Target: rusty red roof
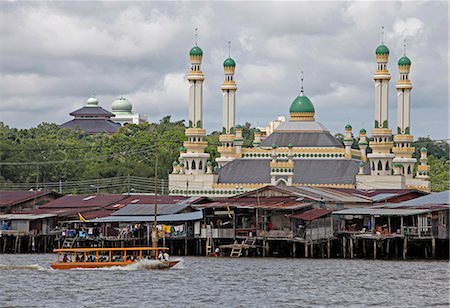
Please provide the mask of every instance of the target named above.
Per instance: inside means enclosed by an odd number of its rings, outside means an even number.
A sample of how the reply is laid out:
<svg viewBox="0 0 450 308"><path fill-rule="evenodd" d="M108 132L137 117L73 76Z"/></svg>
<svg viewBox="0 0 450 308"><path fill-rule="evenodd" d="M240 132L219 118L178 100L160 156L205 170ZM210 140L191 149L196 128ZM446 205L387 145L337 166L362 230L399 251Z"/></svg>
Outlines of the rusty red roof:
<svg viewBox="0 0 450 308"><path fill-rule="evenodd" d="M292 210L296 209L303 208L310 205L310 202L303 202L295 201L295 198L289 197L270 197L266 198L237 198L239 199L232 198L220 200L211 203L196 205L196 207L203 208L224 208L228 207L233 208L252 208L271 209L288 210Z"/></svg>
<svg viewBox="0 0 450 308"><path fill-rule="evenodd" d="M333 210L325 209L312 209L305 212L297 214L292 215L289 217L308 221L314 220L316 219L327 215L332 212L333 212Z"/></svg>
<svg viewBox="0 0 450 308"><path fill-rule="evenodd" d="M98 207L104 207L123 200L128 197L126 195L114 194L101 194L97 195L67 195L47 203L41 206L40 208L75 208Z"/></svg>
<svg viewBox="0 0 450 308"><path fill-rule="evenodd" d="M23 202L39 197L50 194L60 195L59 194L49 191L0 191L0 207L6 207Z"/></svg>

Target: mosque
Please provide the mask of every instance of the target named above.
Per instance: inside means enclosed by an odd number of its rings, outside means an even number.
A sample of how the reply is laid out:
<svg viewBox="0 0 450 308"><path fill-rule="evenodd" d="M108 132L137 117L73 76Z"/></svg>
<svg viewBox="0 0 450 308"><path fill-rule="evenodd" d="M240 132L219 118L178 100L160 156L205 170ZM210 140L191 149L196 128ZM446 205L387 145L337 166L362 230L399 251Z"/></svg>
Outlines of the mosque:
<svg viewBox="0 0 450 308"><path fill-rule="evenodd" d="M140 114L132 112L132 104L125 98L121 96L115 99L112 104L112 113L99 106L99 101L93 94L86 102L86 104L81 108L69 114L75 118L69 121L60 125L63 128L68 128L73 130L80 129L89 133L90 134L94 134L103 132L106 133L111 134L115 132L123 125L127 123L134 124L138 124L147 121L147 117Z"/></svg>
<svg viewBox="0 0 450 308"><path fill-rule="evenodd" d="M173 169L169 177L169 189L171 194L178 194L210 196L230 196L268 185L304 186L367 189L401 189L405 188L430 191L429 172L430 168L427 163L427 149L422 147L420 163L414 176L414 168L417 159L412 157L414 150L410 126L410 96L412 85L409 76L411 60L405 55L398 60L399 76L396 86L398 100L397 123L396 135L393 134L388 121L390 73L388 69L389 49L383 43L375 50L376 68L373 78L375 83L375 117L370 142L365 129L360 129L358 138L354 136L351 125L346 124L343 145L336 139L324 125L317 120L313 103L304 93L303 84L299 95L290 104L288 121L281 122L264 140L259 129L255 129L254 134L253 147L243 147L242 126L235 123L237 82L234 78L236 63L230 56L223 64L225 78L221 87L223 104L223 131L219 139L221 145L217 148L221 156L215 160L218 166L214 170L209 154L204 151L208 144L205 140L206 131L203 127L203 85L205 77L201 69L203 50L196 44L190 51L190 70L187 78L189 82L189 102L188 127L185 132L187 138L180 150L180 155L177 161L173 162ZM353 149L354 138L357 138L358 149Z"/></svg>

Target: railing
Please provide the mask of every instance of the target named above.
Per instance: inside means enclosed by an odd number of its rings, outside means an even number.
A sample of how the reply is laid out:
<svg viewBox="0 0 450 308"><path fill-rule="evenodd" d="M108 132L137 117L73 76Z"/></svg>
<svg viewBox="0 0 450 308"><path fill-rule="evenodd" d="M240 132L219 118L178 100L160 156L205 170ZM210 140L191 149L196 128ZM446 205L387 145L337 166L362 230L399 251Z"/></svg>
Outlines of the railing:
<svg viewBox="0 0 450 308"><path fill-rule="evenodd" d="M211 237L214 238L234 238L235 235L234 230L235 229L229 228L231 229L213 228L211 230ZM207 230L206 228L202 228L199 236L198 234L197 237L202 238L207 238Z"/></svg>
<svg viewBox="0 0 450 308"><path fill-rule="evenodd" d="M403 228L403 233L405 236L420 237L428 237L432 236L432 226L430 225L426 226L416 227L407 226Z"/></svg>

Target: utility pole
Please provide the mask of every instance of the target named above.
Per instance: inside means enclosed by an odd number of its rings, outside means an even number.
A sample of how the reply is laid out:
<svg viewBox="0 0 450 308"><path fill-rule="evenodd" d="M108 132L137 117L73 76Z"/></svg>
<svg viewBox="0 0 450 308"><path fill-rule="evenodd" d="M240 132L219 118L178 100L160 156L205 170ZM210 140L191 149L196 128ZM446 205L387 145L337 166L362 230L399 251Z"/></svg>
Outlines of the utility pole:
<svg viewBox="0 0 450 308"><path fill-rule="evenodd" d="M158 165L158 156L155 148L155 167L154 188L154 220L152 232L152 247L154 248L158 247L158 242L157 223L157 191L158 175L157 171ZM157 253L155 250L155 257L157 257Z"/></svg>
<svg viewBox="0 0 450 308"><path fill-rule="evenodd" d="M39 165L40 164L36 163L36 190L40 189L39 188Z"/></svg>

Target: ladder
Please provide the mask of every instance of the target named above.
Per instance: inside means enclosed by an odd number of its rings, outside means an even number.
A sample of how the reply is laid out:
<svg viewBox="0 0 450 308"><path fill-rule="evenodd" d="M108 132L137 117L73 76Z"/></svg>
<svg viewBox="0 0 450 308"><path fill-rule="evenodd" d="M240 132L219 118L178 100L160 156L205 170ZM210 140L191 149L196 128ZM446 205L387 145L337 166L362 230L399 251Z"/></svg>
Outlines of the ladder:
<svg viewBox="0 0 450 308"><path fill-rule="evenodd" d="M61 248L73 248L74 245L76 241L78 236L76 236L72 238L68 238L66 237Z"/></svg>
<svg viewBox="0 0 450 308"><path fill-rule="evenodd" d="M206 227L206 236L207 234L206 243L206 256L212 255L211 254L213 250L212 232L212 231L211 227L212 226L208 225Z"/></svg>
<svg viewBox="0 0 450 308"><path fill-rule="evenodd" d="M242 253L242 251L245 241L241 241L243 242L240 244L237 243L237 241L235 241L232 248L230 255L230 257L240 257Z"/></svg>

